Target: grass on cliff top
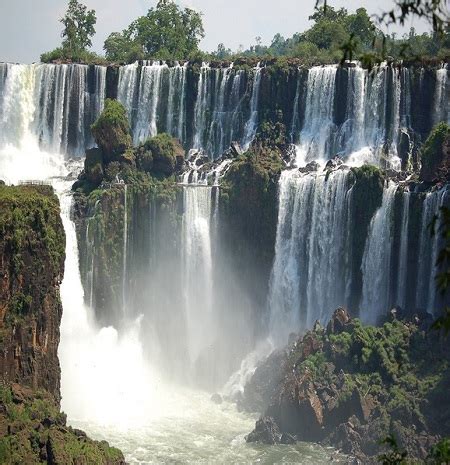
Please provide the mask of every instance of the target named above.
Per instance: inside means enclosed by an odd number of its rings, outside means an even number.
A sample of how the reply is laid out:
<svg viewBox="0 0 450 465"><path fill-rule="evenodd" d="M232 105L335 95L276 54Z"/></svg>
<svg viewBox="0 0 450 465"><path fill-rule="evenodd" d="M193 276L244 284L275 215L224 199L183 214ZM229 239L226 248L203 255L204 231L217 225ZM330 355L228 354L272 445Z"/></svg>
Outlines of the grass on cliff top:
<svg viewBox="0 0 450 465"><path fill-rule="evenodd" d="M49 258L49 263L45 263L46 267L51 266L56 275L65 257L65 235L60 216L59 200L50 186L2 186L0 188L0 246L11 255L14 274L19 274L25 265L23 258L25 252L32 255L33 261L38 258L32 253L41 249Z"/></svg>

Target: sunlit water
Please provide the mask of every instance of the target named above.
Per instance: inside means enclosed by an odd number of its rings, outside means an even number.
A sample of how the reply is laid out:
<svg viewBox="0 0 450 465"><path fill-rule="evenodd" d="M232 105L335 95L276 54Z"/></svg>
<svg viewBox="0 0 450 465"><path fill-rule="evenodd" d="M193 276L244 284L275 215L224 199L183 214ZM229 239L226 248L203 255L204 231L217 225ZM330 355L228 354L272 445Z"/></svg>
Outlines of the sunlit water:
<svg viewBox="0 0 450 465"><path fill-rule="evenodd" d="M269 446L246 443L245 436L254 428L256 417L238 411L235 405L227 402L218 405L211 401L209 393L190 390L165 383L145 358L139 335L140 317L120 333L111 327L101 328L96 325L91 310L84 302L78 262L78 250L74 225L70 218L71 197L69 191L71 181L57 179L53 181L61 202L61 215L66 233L66 251L65 274L61 289L61 294L64 310L61 328L61 341L59 350L62 372L61 385L63 410L68 414L68 423L87 432L93 438L106 441L122 450L128 463L289 463L318 464L342 461L332 449L326 449L314 444L300 443L294 446L283 445Z"/></svg>
<svg viewBox="0 0 450 465"><path fill-rule="evenodd" d="M69 420L73 426L84 429L93 437L100 440L104 439L118 447L123 451L129 463L261 463L266 464L281 463L319 464L330 463L345 463L343 458L339 459L332 449L326 449L314 444L300 443L294 446L283 445L271 446L245 443L245 435L254 428L255 418L237 411L234 405L227 403L219 405L214 404L206 393L184 391L174 395L173 404L167 406L168 412L158 419L136 428L122 428L120 424L113 426L104 426L88 422Z"/></svg>

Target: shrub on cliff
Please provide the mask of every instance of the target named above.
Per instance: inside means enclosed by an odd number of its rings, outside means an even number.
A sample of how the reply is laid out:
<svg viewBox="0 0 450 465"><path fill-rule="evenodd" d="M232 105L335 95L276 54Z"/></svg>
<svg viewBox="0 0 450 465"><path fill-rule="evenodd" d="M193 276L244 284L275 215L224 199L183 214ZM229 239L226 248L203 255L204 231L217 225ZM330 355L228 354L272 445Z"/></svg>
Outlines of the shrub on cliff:
<svg viewBox="0 0 450 465"><path fill-rule="evenodd" d="M443 122L435 127L421 149L421 159L422 167L420 175L421 180L428 182L432 182L439 179L446 180L449 178L450 168L450 127L447 123Z"/></svg>
<svg viewBox="0 0 450 465"><path fill-rule="evenodd" d="M399 442L399 446L407 451L410 457L424 459L430 446L438 440L438 435L448 435L450 431L450 407L448 397L448 383L450 375L450 361L448 353L437 338L422 331L419 325L409 322L395 320L385 323L382 327L364 326L357 320L348 319L338 331L318 325L289 347L283 376L272 369L272 374L266 370L272 363L269 359L260 365L245 390L243 404L252 407L254 397L262 392L269 402L265 415L272 417L283 433L295 434L298 440L322 441L358 457L366 464L368 456L373 456L383 451L379 441L389 434L394 435ZM442 442L436 453L445 453L447 442ZM262 379L260 373L266 373Z"/></svg>
<svg viewBox="0 0 450 465"><path fill-rule="evenodd" d="M112 447L105 441L100 442L91 440L81 431L72 428L66 424L66 415L60 412L57 404L52 396L44 390L35 391L17 384L0 386L0 424L12 426L3 431L0 440L0 463L4 464L33 463L49 463L58 464L79 463L121 465L125 463L123 455L118 449Z"/></svg>
<svg viewBox="0 0 450 465"><path fill-rule="evenodd" d="M102 151L103 155L103 159L105 163L117 160L119 156L132 146L132 141L130 129L126 111L122 104L116 100L106 99L103 112L91 127L92 133L98 146Z"/></svg>
<svg viewBox="0 0 450 465"><path fill-rule="evenodd" d="M169 134L161 133L149 139L137 149L137 164L139 169L147 172L151 172L157 176L169 176L174 173L177 165L177 158L184 158L184 150L178 141L170 136Z"/></svg>

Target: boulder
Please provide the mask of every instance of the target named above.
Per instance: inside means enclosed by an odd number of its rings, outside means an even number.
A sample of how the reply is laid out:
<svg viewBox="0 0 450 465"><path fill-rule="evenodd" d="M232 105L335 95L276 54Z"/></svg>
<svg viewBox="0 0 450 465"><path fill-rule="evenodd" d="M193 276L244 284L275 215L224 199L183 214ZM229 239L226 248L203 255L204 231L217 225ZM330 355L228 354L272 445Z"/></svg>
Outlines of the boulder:
<svg viewBox="0 0 450 465"><path fill-rule="evenodd" d="M209 158L207 156L203 155L198 157L195 159L195 165L198 167L203 165L209 162Z"/></svg>
<svg viewBox="0 0 450 465"><path fill-rule="evenodd" d="M325 166L324 171L337 168L343 164L343 160L338 156L335 156L335 157L329 160L328 161Z"/></svg>
<svg viewBox="0 0 450 465"><path fill-rule="evenodd" d="M91 127L94 138L98 146L101 150L103 154L103 160L106 164L111 161L117 160L119 155L123 153L128 149L132 147L132 139L127 114L125 109L121 103L115 100L106 99L103 112Z"/></svg>
<svg viewBox="0 0 450 465"><path fill-rule="evenodd" d="M299 168L298 171L301 173L308 173L315 172L319 170L320 166L316 161L311 161L304 167Z"/></svg>
<svg viewBox="0 0 450 465"><path fill-rule="evenodd" d="M345 308L341 307L335 310L332 317L327 326L327 334L338 334L344 331L351 320L350 316Z"/></svg>
<svg viewBox="0 0 450 465"><path fill-rule="evenodd" d="M246 442L254 442L272 445L280 443L282 435L278 426L274 419L266 416L259 419L256 423L255 429L248 435L246 437Z"/></svg>

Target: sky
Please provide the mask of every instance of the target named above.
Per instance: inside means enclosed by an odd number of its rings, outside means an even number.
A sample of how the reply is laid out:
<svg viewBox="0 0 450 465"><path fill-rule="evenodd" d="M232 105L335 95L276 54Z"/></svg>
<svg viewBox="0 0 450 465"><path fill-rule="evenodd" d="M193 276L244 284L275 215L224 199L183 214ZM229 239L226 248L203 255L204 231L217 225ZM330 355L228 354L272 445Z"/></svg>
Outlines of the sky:
<svg viewBox="0 0 450 465"><path fill-rule="evenodd" d="M288 37L309 27L308 17L313 13L315 0L183 0L179 3L202 12L206 35L201 44L202 50L213 51L221 41L228 48L235 50L241 45L246 48L255 43L255 37L260 36L263 44L269 44L273 36L278 33ZM41 53L56 48L61 42L60 34L62 26L59 22L67 7L67 0L0 0L0 16L2 23L0 30L0 61L28 63L38 61ZM93 39L93 50L101 54L104 41L111 32L123 30L137 17L145 14L149 8L155 6L158 0L81 0L91 9L96 10L97 16L96 34ZM393 7L393 0L332 0L328 3L336 7L346 7L350 12L362 6L366 8L370 14L377 14ZM430 26L417 20L412 25L420 32L428 31ZM404 31L397 28L392 30L399 33Z"/></svg>

